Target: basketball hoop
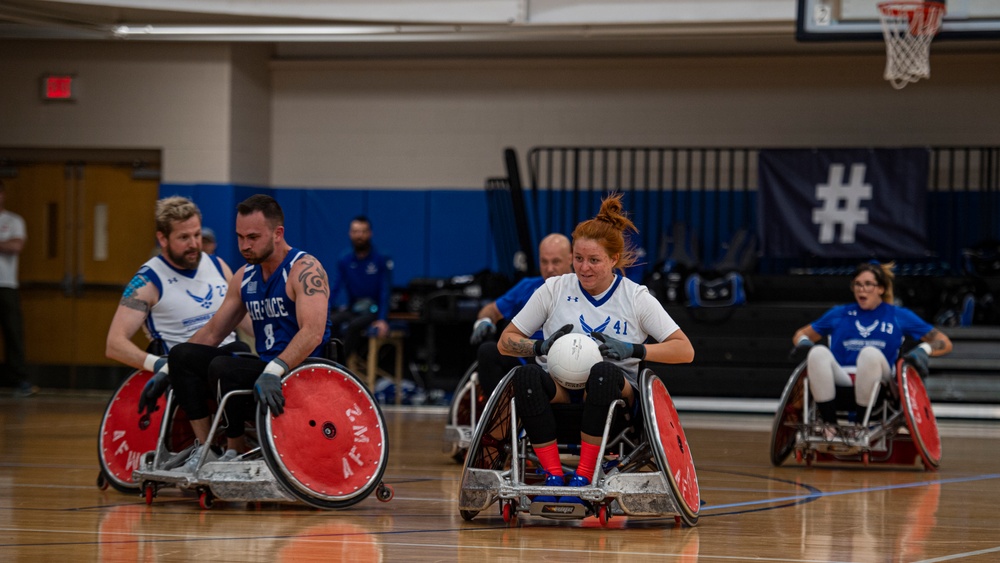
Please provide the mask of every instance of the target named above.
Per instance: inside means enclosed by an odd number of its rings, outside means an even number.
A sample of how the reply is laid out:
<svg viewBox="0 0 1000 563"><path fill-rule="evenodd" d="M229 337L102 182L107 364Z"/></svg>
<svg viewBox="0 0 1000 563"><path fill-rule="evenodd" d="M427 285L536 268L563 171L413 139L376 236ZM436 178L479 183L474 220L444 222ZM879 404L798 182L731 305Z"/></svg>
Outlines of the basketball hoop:
<svg viewBox="0 0 1000 563"><path fill-rule="evenodd" d="M908 84L930 76L929 54L930 44L940 27L945 11L945 4L937 2L907 1L891 1L878 4L879 13L887 50L887 61L884 76L896 89L902 89Z"/></svg>

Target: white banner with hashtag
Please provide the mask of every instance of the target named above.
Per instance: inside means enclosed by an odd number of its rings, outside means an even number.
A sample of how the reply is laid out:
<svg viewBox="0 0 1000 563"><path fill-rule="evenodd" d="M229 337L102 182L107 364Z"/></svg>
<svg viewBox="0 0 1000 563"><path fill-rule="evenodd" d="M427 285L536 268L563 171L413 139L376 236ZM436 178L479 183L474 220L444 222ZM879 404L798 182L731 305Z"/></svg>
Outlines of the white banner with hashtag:
<svg viewBox="0 0 1000 563"><path fill-rule="evenodd" d="M766 149L759 153L759 230L765 256L779 258L814 256L832 258L875 258L886 259L927 256L927 234L926 211L929 153L926 149Z"/></svg>

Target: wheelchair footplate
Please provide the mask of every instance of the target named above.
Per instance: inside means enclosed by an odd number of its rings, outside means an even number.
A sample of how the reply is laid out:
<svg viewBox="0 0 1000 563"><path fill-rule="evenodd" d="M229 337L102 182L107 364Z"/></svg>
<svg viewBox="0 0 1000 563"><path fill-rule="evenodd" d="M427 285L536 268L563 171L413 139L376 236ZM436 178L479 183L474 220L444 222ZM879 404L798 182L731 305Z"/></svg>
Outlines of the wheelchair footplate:
<svg viewBox="0 0 1000 563"><path fill-rule="evenodd" d="M442 453L449 454L453 454L458 451L468 449L471 442L474 429L472 426L464 425L446 425L443 437Z"/></svg>

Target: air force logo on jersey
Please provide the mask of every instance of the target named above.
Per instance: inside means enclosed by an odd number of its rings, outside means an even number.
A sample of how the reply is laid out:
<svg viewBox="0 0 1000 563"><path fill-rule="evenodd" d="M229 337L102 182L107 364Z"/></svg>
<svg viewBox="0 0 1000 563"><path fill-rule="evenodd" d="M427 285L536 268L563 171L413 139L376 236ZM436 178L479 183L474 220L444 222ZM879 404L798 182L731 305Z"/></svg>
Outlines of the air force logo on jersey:
<svg viewBox="0 0 1000 563"><path fill-rule="evenodd" d="M862 338L866 338L879 326L879 321L875 320L870 326L863 326L859 320L855 320L855 327L857 328L858 332Z"/></svg>
<svg viewBox="0 0 1000 563"><path fill-rule="evenodd" d="M202 308L208 309L212 307L212 303L214 292L211 284L208 284L208 290L207 294L203 297L198 296L190 292L190 290L186 290L187 295L191 297L195 301L200 304Z"/></svg>
<svg viewBox="0 0 1000 563"><path fill-rule="evenodd" d="M603 333L607 326L610 324L611 318L609 315L604 322L596 327L597 328L592 328L586 321L583 315L580 315L579 318L580 323L583 330L588 335L594 332L598 332Z"/></svg>

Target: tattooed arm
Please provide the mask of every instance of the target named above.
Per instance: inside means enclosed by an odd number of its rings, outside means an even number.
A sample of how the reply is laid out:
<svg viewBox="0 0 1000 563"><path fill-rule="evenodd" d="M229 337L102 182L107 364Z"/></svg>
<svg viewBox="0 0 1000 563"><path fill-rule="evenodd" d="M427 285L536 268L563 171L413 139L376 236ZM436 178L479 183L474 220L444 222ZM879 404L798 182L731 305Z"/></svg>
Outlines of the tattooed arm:
<svg viewBox="0 0 1000 563"><path fill-rule="evenodd" d="M159 292L156 287L145 275L137 274L130 282L124 292L110 326L106 342L106 357L120 362L136 369L143 369L148 354L131 340L147 318L151 309L159 301Z"/></svg>
<svg viewBox="0 0 1000 563"><path fill-rule="evenodd" d="M513 323L509 323L498 340L498 349L501 354L509 356L524 357L534 357L534 340L520 332Z"/></svg>
<svg viewBox="0 0 1000 563"><path fill-rule="evenodd" d="M289 343L285 350L277 356L291 368L296 367L316 349L322 342L329 313L329 299L330 293L328 276L319 261L311 255L306 255L296 261L289 274L286 291L295 304L296 315L299 325L299 330Z"/></svg>
<svg viewBox="0 0 1000 563"><path fill-rule="evenodd" d="M928 356L940 356L945 355L951 352L953 346L949 337L935 328L922 337L921 341L929 344L931 348Z"/></svg>

